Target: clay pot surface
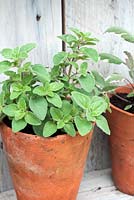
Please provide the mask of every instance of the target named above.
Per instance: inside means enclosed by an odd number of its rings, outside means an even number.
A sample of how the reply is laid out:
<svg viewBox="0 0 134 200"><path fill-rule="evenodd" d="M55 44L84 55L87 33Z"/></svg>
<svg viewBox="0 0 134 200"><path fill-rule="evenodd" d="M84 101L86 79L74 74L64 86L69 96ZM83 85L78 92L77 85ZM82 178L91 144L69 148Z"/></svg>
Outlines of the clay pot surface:
<svg viewBox="0 0 134 200"><path fill-rule="evenodd" d="M31 134L19 133L13 133L11 129L4 124L2 124L1 127L2 138L5 146L5 149L11 175L18 200L75 200L78 192L80 183L82 178L85 164L92 136L92 132L87 135L83 137L79 135L72 137L68 135L61 135L54 137L49 138L45 138L37 136Z"/></svg>
<svg viewBox="0 0 134 200"><path fill-rule="evenodd" d="M134 114L132 114L120 109L115 106L111 104L112 113L107 112L106 115L111 131L110 142L110 148L112 163L112 173L114 181L115 184L118 189L123 192L132 195L134 195ZM116 89L117 93L129 93L131 89L127 87L127 86L123 86Z"/></svg>

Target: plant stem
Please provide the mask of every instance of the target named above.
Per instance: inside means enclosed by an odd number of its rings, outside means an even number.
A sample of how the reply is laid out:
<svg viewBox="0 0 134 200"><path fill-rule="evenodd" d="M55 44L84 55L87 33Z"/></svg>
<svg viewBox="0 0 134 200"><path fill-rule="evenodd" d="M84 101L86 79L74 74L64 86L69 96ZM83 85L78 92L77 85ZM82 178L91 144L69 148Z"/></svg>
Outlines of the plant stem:
<svg viewBox="0 0 134 200"><path fill-rule="evenodd" d="M71 76L72 66L71 64L69 68L68 74L69 80Z"/></svg>
<svg viewBox="0 0 134 200"><path fill-rule="evenodd" d="M69 67L68 76L70 82L71 77L72 67L74 66L70 65ZM75 60L75 58L73 58L72 61L73 63Z"/></svg>
<svg viewBox="0 0 134 200"><path fill-rule="evenodd" d="M132 103L130 101L122 97L117 94L114 94L115 96L123 101L124 101L128 103Z"/></svg>
<svg viewBox="0 0 134 200"><path fill-rule="evenodd" d="M134 87L132 83L127 79L126 80L131 86L134 91Z"/></svg>

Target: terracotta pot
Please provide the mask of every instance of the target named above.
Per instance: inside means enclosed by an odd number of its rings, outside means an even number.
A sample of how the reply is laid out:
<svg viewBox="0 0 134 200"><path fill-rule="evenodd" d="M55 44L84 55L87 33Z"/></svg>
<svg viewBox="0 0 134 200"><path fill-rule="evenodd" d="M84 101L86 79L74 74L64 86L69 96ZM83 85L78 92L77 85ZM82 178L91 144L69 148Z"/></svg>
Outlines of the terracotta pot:
<svg viewBox="0 0 134 200"><path fill-rule="evenodd" d="M75 138L68 135L60 135L52 138L45 138L28 134L17 132L19 133L13 133L11 129L4 124L2 124L1 127L2 136L5 147L6 155L7 157L11 175L18 200L75 200L77 195L80 183L83 175L84 167L90 144L92 136L92 132L86 136L82 137L78 134Z"/></svg>
<svg viewBox="0 0 134 200"><path fill-rule="evenodd" d="M112 163L112 173L115 184L118 189L123 192L132 195L134 195L134 114L132 114L122 110L111 104L112 113L107 112L106 115L111 130L110 143L110 148ZM131 89L126 86L122 87L117 88L117 93L129 93Z"/></svg>

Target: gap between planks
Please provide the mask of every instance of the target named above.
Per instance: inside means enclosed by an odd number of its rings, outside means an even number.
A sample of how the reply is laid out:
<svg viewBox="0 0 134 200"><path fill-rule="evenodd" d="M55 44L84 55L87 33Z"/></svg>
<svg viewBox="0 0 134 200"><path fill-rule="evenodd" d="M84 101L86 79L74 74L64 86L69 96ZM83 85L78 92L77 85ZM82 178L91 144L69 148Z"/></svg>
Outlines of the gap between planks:
<svg viewBox="0 0 134 200"><path fill-rule="evenodd" d="M109 169L105 169L107 170L102 170L90 172L91 173L85 174L85 175L81 184L77 200L111 200L134 200L134 196L125 195L117 190L114 185L111 176L111 170ZM16 200L16 198L14 190L9 190L11 191L4 192L0 194L0 200Z"/></svg>

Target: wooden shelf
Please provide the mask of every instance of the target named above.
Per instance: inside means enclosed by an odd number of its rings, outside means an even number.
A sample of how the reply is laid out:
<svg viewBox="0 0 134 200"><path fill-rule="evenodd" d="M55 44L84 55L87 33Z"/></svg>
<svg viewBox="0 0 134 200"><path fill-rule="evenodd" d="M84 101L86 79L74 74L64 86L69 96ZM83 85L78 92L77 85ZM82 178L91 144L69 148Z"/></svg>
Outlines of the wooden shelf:
<svg viewBox="0 0 134 200"><path fill-rule="evenodd" d="M107 170L103 170L91 172L85 175L81 184L77 200L112 200L134 200L134 197L132 196L126 195L118 191L113 184L113 182L111 176L111 170L109 169L105 169ZM0 200L16 200L15 192L12 190L5 192L0 194Z"/></svg>

